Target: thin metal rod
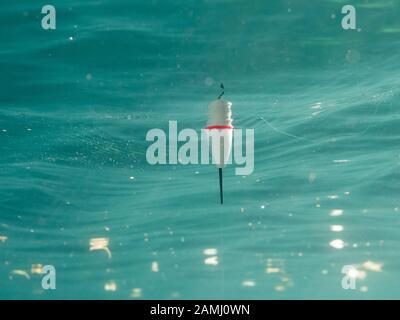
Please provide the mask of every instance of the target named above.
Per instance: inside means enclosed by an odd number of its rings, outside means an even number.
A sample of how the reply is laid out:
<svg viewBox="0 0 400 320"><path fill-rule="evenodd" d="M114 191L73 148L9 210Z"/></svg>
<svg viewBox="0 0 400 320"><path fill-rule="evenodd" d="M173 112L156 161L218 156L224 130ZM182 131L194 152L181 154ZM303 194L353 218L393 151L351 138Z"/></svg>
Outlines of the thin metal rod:
<svg viewBox="0 0 400 320"><path fill-rule="evenodd" d="M220 87L222 90L222 91L218 97L219 100L224 94L224 88L225 90L223 83L222 84L221 82Z"/></svg>
<svg viewBox="0 0 400 320"><path fill-rule="evenodd" d="M222 205L223 203L223 183L222 168L219 168L219 178L220 194L220 199Z"/></svg>

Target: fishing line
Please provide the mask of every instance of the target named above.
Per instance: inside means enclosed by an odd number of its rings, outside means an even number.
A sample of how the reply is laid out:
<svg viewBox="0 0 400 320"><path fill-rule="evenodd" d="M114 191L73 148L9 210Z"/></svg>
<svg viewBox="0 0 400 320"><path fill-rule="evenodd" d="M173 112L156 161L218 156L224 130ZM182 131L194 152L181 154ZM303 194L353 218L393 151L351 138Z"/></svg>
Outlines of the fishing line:
<svg viewBox="0 0 400 320"><path fill-rule="evenodd" d="M313 143L316 141L310 140L308 139L303 137L297 136L295 135L282 130L278 129L275 127L263 117L261 116L258 118L263 121L266 124L274 131L280 134L296 139L302 140Z"/></svg>
<svg viewBox="0 0 400 320"><path fill-rule="evenodd" d="M316 143L316 141L299 136L297 136L288 132L279 129L275 127L268 121L262 116L259 116L259 119L262 121L275 132L286 136L292 138L300 140L303 140L312 143ZM364 134L375 124L368 124L368 126L360 132L348 135L349 138L356 137ZM380 104L377 104L374 110L369 116L375 116L377 113L380 106Z"/></svg>
<svg viewBox="0 0 400 320"><path fill-rule="evenodd" d="M373 124L368 124L368 126L362 131L358 133L351 135L350 136L350 137L359 136L365 134L375 123ZM380 105L378 103L377 106L376 105L374 112L369 116L374 116L376 115Z"/></svg>

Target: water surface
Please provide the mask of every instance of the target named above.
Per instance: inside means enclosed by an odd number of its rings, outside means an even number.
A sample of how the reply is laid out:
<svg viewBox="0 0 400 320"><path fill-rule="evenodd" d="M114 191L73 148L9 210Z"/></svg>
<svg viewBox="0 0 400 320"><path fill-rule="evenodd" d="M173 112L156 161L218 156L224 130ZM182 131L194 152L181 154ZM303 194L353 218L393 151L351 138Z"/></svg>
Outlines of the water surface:
<svg viewBox="0 0 400 320"><path fill-rule="evenodd" d="M57 10L57 30L41 29L41 3L5 0L0 13L0 229L0 297L31 299L91 298L108 299L191 299L195 298L258 299L342 299L399 298L400 204L398 198L400 153L398 147L400 135L398 110L400 94L400 3L393 0L351 1L357 10L357 30L343 30L341 25L343 1L210 1L130 1L126 0L52 1ZM234 165L225 169L225 205L219 205L217 171L212 165L149 165L146 160L146 132L153 128L168 129L168 120L177 120L179 128L202 128L206 124L206 105L219 94L219 82L225 82L225 98L232 101L236 128L255 128L255 169L253 175L235 176ZM57 290L42 290L39 264L56 266ZM342 290L343 265L353 265L357 268L356 290Z"/></svg>

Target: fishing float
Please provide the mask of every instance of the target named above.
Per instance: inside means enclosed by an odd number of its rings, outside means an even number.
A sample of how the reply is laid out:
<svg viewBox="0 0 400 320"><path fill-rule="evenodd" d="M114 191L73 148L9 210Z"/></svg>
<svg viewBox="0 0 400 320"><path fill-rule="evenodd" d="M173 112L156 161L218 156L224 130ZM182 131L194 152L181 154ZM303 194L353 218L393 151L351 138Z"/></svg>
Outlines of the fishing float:
<svg viewBox="0 0 400 320"><path fill-rule="evenodd" d="M232 103L221 98L224 94L224 86L221 82L220 88L223 90L216 100L212 101L208 106L208 120L207 127L205 128L211 137L212 153L212 158L218 169L219 175L220 202L223 204L223 175L222 170L228 162L232 147L233 128L232 123L232 113L231 109Z"/></svg>

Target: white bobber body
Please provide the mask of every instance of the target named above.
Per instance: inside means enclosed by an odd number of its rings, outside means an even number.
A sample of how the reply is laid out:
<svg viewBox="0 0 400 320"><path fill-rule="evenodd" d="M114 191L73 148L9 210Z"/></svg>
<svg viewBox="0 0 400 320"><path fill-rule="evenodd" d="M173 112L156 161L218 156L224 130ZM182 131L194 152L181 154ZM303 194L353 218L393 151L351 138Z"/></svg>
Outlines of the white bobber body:
<svg viewBox="0 0 400 320"><path fill-rule="evenodd" d="M218 99L211 102L208 107L208 121L206 129L211 138L211 149L213 161L220 170L228 163L231 151L233 134L232 117L231 119L232 114L231 110L232 102L221 99Z"/></svg>

